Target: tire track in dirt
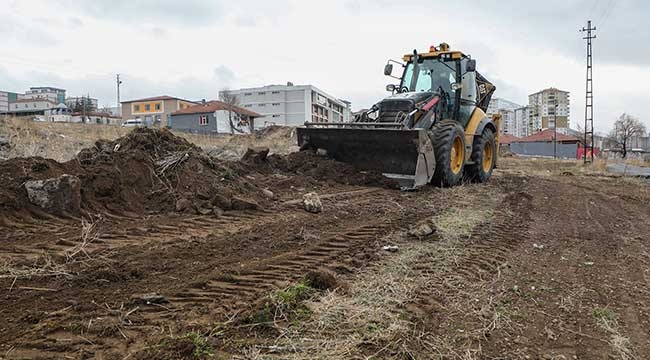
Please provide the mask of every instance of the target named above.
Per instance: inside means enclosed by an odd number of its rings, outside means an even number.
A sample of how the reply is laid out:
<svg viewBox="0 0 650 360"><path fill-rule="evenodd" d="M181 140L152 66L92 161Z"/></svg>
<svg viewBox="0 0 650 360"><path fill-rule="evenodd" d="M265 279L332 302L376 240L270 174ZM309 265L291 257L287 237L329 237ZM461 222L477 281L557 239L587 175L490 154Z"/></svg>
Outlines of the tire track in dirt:
<svg viewBox="0 0 650 360"><path fill-rule="evenodd" d="M379 239L399 223L403 210L397 208L388 201L404 195L398 192L383 191L378 194L362 193L352 194L333 203L325 202L329 212L315 217L299 208L287 207L285 211L264 213L234 214L218 219L199 217L179 217L155 226L136 227L131 231L127 225L104 234L105 241L116 248L129 247L125 254L133 254L147 249L153 243L164 244L157 247L156 253L172 252L180 255L192 249L192 245L180 247L178 252L176 245L185 243L188 237L201 237L197 241L204 247L213 242L222 243L244 234L253 234L269 225L291 221L294 225L273 234L275 244L292 243L302 223L314 218L322 231L319 236L296 248L279 248L274 255L265 256L262 248L259 258L251 258L241 262L234 262L198 276L178 279L181 284L173 284L171 292L160 292L170 301L162 306L142 304L128 318L132 325L123 327L127 340L113 326L107 334L87 332L98 325L89 326L88 319L115 318L99 306L87 314L72 313L55 320L55 331L47 331L39 326L33 327L16 342L13 354L19 356L26 354L30 357L40 355L59 357L65 354L91 353L96 356L117 347L126 347L132 349L160 331L171 331L170 324L176 331L199 324L208 325L251 307L255 300L302 278L310 269L324 268L337 272L348 272L373 260L379 247ZM79 339L79 328L68 329L62 324L83 322L83 337L91 341L73 341L61 347L55 346L63 339ZM343 226L323 226L324 216L333 217L329 221ZM355 216L340 217L336 215L345 209ZM137 305L125 303L122 315ZM119 306L119 299L116 306L114 301L110 307ZM229 254L217 254L225 258ZM57 298L66 298L63 293ZM29 349L42 349L36 352Z"/></svg>
<svg viewBox="0 0 650 360"><path fill-rule="evenodd" d="M244 270L231 273L220 274L207 280L202 288L191 288L173 295L169 298L173 305L193 307L195 302L215 303L216 306L221 306L228 312L236 311L239 303L263 294L268 293L270 289L278 289L290 282L300 280L309 269L326 268L336 272L339 259L344 256L352 258L358 253L366 252L369 245L388 229L389 224L366 225L351 229L325 239L318 244L310 247L308 249L288 256L284 255L265 261L261 264L248 267Z"/></svg>
<svg viewBox="0 0 650 360"><path fill-rule="evenodd" d="M171 223L162 216L157 216L146 219L137 219L125 217L106 219L105 223L98 219L97 238L85 245L84 250L90 257L108 251L114 251L126 246L146 246L153 242L161 244L178 241L186 241L193 237L204 237L210 234L217 236L226 235L234 228L240 231L248 225L253 219L257 222L268 221L272 214L262 212L254 213L237 212L227 213L219 217L191 216L182 216L175 219ZM12 229L7 229L7 241L0 245L0 260L13 260L32 261L46 253L50 255L64 257L67 252L81 243L82 224L78 220L53 221L16 224ZM36 243L31 240L38 236L40 242ZM49 234L44 240L42 234Z"/></svg>
<svg viewBox="0 0 650 360"><path fill-rule="evenodd" d="M506 195L494 209L492 218L488 221L477 225L468 239L462 240L457 258L449 264L424 263L414 268L428 278L428 285L419 292L416 299L406 308L418 325L418 331L430 334L430 340L434 343L449 336L454 341L453 345L444 342L437 345L438 351L448 351L454 352L460 349L467 349L469 354L482 347L475 341L481 341L483 329L479 329L481 323L488 320L481 317L474 319L472 313L477 310L478 300L473 296L480 297L481 293L473 293L473 289L481 289L484 285L491 283L509 267L513 250L529 238L528 228L531 221L531 203L533 198L527 191L525 179L521 177L507 176L507 182L497 185Z"/></svg>

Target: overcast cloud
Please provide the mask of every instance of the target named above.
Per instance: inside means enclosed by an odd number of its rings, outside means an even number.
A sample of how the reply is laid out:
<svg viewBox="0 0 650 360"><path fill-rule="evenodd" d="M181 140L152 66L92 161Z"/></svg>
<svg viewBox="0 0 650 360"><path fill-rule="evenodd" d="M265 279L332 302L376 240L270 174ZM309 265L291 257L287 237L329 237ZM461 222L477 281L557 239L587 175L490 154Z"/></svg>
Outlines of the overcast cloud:
<svg viewBox="0 0 650 360"><path fill-rule="evenodd" d="M122 99L166 94L192 99L215 98L219 89L255 86L291 81L298 84L310 83L333 95L351 100L355 109L367 107L385 95L384 86L390 81L381 74L387 58L397 59L414 48L425 50L432 44L446 42L476 58L479 70L498 86L497 95L526 105L528 94L552 86L572 92L571 122L573 127L584 122L584 103L585 45L579 30L591 17L598 29L594 47L595 130L607 131L619 113L626 112L639 116L650 127L649 119L645 119L650 82L650 35L645 18L650 12L650 2L628 0L573 1L569 0L524 1L345 0L335 1L289 0L241 0L237 1L167 0L8 0L0 8L0 38L0 89L21 92L32 86L54 86L67 88L69 96L88 94L99 98L100 104L115 105L115 73L123 74Z"/></svg>

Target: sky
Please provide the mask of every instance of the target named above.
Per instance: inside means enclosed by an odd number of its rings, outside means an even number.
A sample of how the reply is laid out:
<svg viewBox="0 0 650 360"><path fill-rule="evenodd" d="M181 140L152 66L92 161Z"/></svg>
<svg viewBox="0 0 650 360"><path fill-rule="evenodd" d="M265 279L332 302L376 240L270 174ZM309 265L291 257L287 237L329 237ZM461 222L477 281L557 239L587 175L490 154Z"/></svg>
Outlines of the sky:
<svg viewBox="0 0 650 360"><path fill-rule="evenodd" d="M442 1L432 0L236 0L2 0L0 11L0 90L23 92L31 86L51 86L65 88L69 96L89 95L98 98L101 106L117 106L115 74L122 74L121 100L165 94L195 100L216 98L219 90L287 83L311 84L334 96L352 101L353 109L365 108L387 96L385 85L392 82L382 74L387 59L399 60L405 54L444 42L476 59L478 70L498 87L495 96L526 105L527 95L551 86L571 92L571 127L584 126L586 45L580 30L590 18L597 29L594 44L594 123L596 131L607 132L622 112L639 117L650 128L648 114L650 87L650 30L646 24L650 2L631 0L598 0L588 1L554 0L539 1L491 0Z"/></svg>

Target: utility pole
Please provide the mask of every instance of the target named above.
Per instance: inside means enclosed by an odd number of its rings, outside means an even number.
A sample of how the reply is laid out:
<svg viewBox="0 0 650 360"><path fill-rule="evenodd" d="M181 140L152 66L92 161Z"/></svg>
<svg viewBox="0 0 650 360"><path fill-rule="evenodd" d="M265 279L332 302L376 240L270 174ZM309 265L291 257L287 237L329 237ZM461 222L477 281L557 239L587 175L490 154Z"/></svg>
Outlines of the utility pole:
<svg viewBox="0 0 650 360"><path fill-rule="evenodd" d="M554 117L553 130L554 132L553 137L554 155L554 159L557 159L557 111L558 107L557 98L556 96L554 103Z"/></svg>
<svg viewBox="0 0 650 360"><path fill-rule="evenodd" d="M122 83L122 81L120 79L120 74L116 74L117 95L117 106L118 116L122 117L121 116L121 111L120 92L120 86Z"/></svg>
<svg viewBox="0 0 650 360"><path fill-rule="evenodd" d="M592 32L596 30L596 27L591 27L591 20L588 20L586 29L583 27L581 31L587 34L583 39L587 41L587 57L586 74L585 117L584 151L583 156L584 163L593 162L594 154L594 147L593 114L593 90L592 67L592 39L596 39L596 35L592 35ZM590 158L587 157L588 145L589 143Z"/></svg>

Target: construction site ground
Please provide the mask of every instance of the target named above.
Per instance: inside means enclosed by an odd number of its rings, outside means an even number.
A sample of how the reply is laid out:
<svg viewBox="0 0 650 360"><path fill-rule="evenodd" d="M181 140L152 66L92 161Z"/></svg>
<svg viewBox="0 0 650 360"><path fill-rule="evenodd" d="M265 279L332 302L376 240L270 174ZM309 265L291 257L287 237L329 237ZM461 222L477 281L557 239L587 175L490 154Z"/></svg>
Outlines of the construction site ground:
<svg viewBox="0 0 650 360"><path fill-rule="evenodd" d="M253 209L204 214L178 211L111 211L95 199L82 215L57 215L19 210L1 212L0 235L0 358L195 359L431 359L650 359L650 186L646 180L599 173L572 162L502 158L489 184L467 184L452 188L427 187L406 193L365 174L312 172L324 158L282 157L288 162L270 167L260 162L237 171L252 186L247 190L259 206ZM306 212L301 203L304 193L318 192L324 206L321 213ZM304 161L305 167L292 166L292 161Z"/></svg>

